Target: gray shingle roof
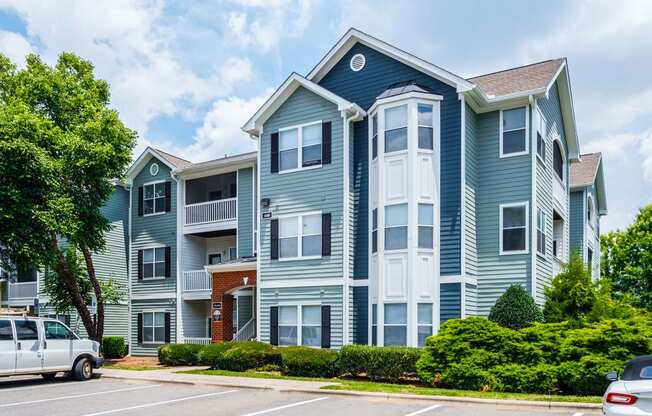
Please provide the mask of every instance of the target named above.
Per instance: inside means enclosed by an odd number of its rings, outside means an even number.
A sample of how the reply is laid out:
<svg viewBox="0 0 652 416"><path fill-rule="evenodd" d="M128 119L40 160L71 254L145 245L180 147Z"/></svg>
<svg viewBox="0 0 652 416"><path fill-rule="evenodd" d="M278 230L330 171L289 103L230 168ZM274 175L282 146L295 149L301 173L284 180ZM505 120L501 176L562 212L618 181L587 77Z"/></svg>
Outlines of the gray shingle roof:
<svg viewBox="0 0 652 416"><path fill-rule="evenodd" d="M414 92L423 93L431 93L431 91L425 87L417 84L413 81L408 81L396 83L391 85L376 98L379 99L386 98L406 93Z"/></svg>
<svg viewBox="0 0 652 416"><path fill-rule="evenodd" d="M157 153L158 153L178 169L182 169L193 165L193 163L179 157L166 152L160 149L155 149Z"/></svg>
<svg viewBox="0 0 652 416"><path fill-rule="evenodd" d="M580 156L581 161L571 163L570 170L570 184L571 188L590 186L595 180L598 168L602 157L601 153L591 153L589 154L585 154Z"/></svg>
<svg viewBox="0 0 652 416"><path fill-rule="evenodd" d="M467 80L477 85L487 96L497 97L544 88L551 82L561 66L567 60L564 58L559 58L510 69L505 70L470 78Z"/></svg>

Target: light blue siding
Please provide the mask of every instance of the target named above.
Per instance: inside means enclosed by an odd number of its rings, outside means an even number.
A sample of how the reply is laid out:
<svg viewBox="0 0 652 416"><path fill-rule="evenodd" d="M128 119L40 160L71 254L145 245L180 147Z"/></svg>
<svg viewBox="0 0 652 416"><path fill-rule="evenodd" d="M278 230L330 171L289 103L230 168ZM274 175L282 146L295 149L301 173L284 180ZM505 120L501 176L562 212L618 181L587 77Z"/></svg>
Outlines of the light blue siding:
<svg viewBox="0 0 652 416"><path fill-rule="evenodd" d="M253 168L243 168L238 171L238 189L237 193L238 197L238 223L237 227L238 245L238 257L247 257L252 256L254 251L253 246L253 189L254 183L253 172Z"/></svg>
<svg viewBox="0 0 652 416"><path fill-rule="evenodd" d="M159 345L149 344L138 344L138 331L137 326L138 322L138 313L148 311L165 312L170 313L170 324L171 328L170 339L173 344L176 339L176 303L174 299L162 299L160 300L150 300L144 301L136 300L132 300L131 305L132 310L131 321L132 326L131 343L131 347L130 354L137 356L155 356Z"/></svg>
<svg viewBox="0 0 652 416"><path fill-rule="evenodd" d="M440 285L440 300L441 304L440 311L440 322L442 323L450 319L461 318L461 283L444 283Z"/></svg>
<svg viewBox="0 0 652 416"><path fill-rule="evenodd" d="M209 300L185 300L182 305L183 331L184 337L196 337L201 338L210 336L208 329L207 318L210 317L211 311L211 305Z"/></svg>
<svg viewBox="0 0 652 416"><path fill-rule="evenodd" d="M571 192L570 197L570 247L571 253L576 254L583 255L584 247L584 228L585 224L584 219L585 208L584 210L585 191L583 190Z"/></svg>
<svg viewBox="0 0 652 416"><path fill-rule="evenodd" d="M467 105L465 111L465 194L464 198L465 210L465 233L464 237L465 251L465 269L466 275L473 277L477 276L477 261L476 210L476 201L478 185L478 163L477 124L475 112Z"/></svg>
<svg viewBox="0 0 652 416"><path fill-rule="evenodd" d="M466 282L465 287L465 317L472 316L477 316L477 286Z"/></svg>

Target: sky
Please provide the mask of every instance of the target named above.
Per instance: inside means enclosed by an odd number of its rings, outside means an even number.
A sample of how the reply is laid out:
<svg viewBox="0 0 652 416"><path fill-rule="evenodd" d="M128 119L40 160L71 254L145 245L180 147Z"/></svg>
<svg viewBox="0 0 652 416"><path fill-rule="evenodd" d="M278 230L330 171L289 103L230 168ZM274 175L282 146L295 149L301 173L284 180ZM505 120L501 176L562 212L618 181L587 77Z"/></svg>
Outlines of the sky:
<svg viewBox="0 0 652 416"><path fill-rule="evenodd" d="M347 30L353 26L461 76L468 77L557 57L568 58L581 152L603 152L609 213L602 221L602 231L627 227L640 207L652 202L652 3L648 0L599 1L579 0L424 1L254 0L171 1L72 1L0 0L0 51L22 67L26 53L38 53L46 62L54 63L61 52L73 52L94 63L97 76L110 82L113 108L118 111L123 122L139 134L136 156L149 144L196 162L255 149L255 144L239 128L293 71L306 75Z"/></svg>

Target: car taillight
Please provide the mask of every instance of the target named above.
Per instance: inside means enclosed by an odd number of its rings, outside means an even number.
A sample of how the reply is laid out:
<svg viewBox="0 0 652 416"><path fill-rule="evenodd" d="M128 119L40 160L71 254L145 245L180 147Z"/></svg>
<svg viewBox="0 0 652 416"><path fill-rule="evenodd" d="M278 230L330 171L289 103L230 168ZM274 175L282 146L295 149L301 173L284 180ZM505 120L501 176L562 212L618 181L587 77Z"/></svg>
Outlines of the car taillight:
<svg viewBox="0 0 652 416"><path fill-rule="evenodd" d="M633 405L638 399L638 397L629 394L619 393L609 393L606 398L606 402L611 404L628 405Z"/></svg>

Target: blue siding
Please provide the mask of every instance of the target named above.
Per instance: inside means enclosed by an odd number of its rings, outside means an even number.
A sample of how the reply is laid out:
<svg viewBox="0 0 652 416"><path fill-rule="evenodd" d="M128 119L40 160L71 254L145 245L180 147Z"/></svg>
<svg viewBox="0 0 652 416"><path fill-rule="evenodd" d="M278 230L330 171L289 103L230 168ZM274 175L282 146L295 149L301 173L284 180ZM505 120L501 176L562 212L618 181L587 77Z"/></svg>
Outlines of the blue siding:
<svg viewBox="0 0 652 416"><path fill-rule="evenodd" d="M464 237L465 251L465 274L473 277L477 276L477 262L476 209L478 166L477 124L476 115L471 108L467 105L465 111L465 196L464 200L465 206L465 233Z"/></svg>
<svg viewBox="0 0 652 416"><path fill-rule="evenodd" d="M441 304L440 313L440 322L442 323L450 319L461 318L461 283L444 283L440 285L440 300Z"/></svg>
<svg viewBox="0 0 652 416"><path fill-rule="evenodd" d="M353 311L352 315L353 319L353 343L360 344L368 344L368 287L364 286L365 287L353 287Z"/></svg>
<svg viewBox="0 0 652 416"><path fill-rule="evenodd" d="M466 283L465 286L465 317L472 316L477 316L477 286L472 284Z"/></svg>
<svg viewBox="0 0 652 416"><path fill-rule="evenodd" d="M252 256L254 251L253 246L253 188L254 184L253 173L253 168L246 168L238 170L238 188L237 192L238 198L238 210L237 214L238 218L237 234L238 238L238 257L243 257Z"/></svg>
<svg viewBox="0 0 652 416"><path fill-rule="evenodd" d="M460 184L461 120L460 102L455 88L448 85L364 45L355 44L320 82L322 86L366 109L372 105L378 95L393 83L404 81L414 81L433 90L444 97L441 109L441 201L441 275L455 275L460 273L461 230L460 223L461 188ZM354 267L354 276L365 279L368 275L368 256L367 252L368 228L367 218L368 206L368 149L367 120L355 123L354 165L352 167L355 177L354 188L356 192L354 215L358 216L358 223ZM350 58L357 53L363 53L366 58L366 65L360 72L353 72L349 66Z"/></svg>
<svg viewBox="0 0 652 416"><path fill-rule="evenodd" d="M582 255L584 250L584 230L585 226L584 217L584 205L585 193L583 189L579 191L571 192L570 197L570 250L572 254L578 253L578 254Z"/></svg>

